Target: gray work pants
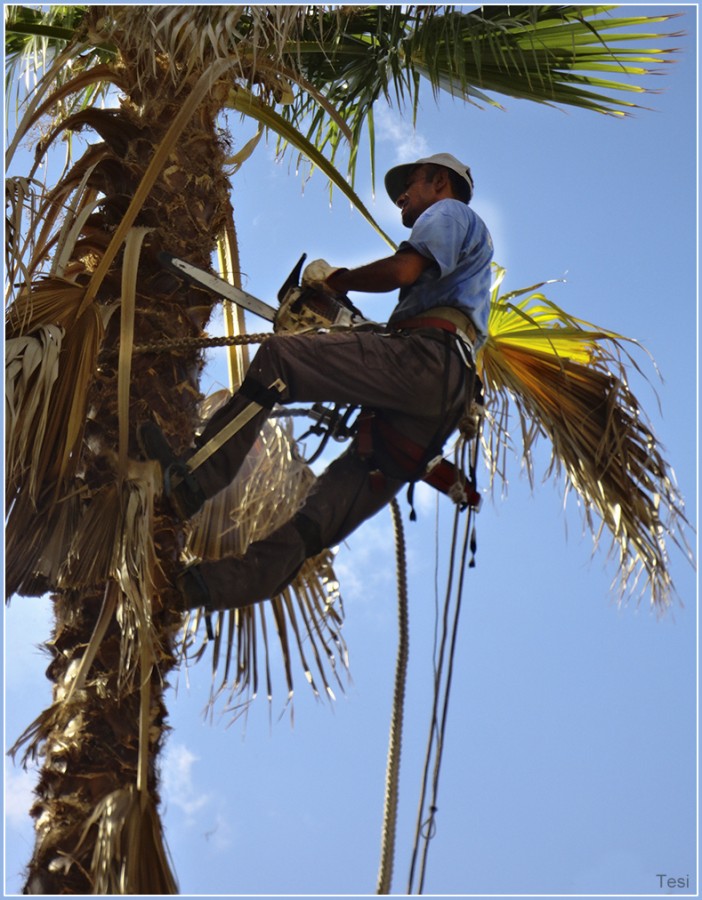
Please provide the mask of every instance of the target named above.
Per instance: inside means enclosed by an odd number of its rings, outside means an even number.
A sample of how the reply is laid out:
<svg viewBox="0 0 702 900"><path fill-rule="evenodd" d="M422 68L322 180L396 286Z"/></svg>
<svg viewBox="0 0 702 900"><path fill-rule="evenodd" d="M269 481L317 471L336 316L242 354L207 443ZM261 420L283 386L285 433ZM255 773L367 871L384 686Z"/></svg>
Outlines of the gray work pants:
<svg viewBox="0 0 702 900"><path fill-rule="evenodd" d="M379 410L392 427L421 447L433 444L437 453L471 399L474 383L474 368L467 366L456 345L456 338L436 328L399 333L360 331L318 334L273 336L262 345L251 363L243 388L207 422L198 444L204 444L249 404L250 385L267 387L279 378L287 385L279 402L334 402ZM273 596L292 580L306 557L338 543L390 501L408 479L398 471L378 486L370 477L370 464L359 456L354 443L319 476L300 512L319 546L310 547L309 529L301 529L294 519L263 540L252 544L243 557L201 562L199 567L211 594L211 609L241 607ZM264 408L194 472L208 498L227 486L235 476L270 411Z"/></svg>

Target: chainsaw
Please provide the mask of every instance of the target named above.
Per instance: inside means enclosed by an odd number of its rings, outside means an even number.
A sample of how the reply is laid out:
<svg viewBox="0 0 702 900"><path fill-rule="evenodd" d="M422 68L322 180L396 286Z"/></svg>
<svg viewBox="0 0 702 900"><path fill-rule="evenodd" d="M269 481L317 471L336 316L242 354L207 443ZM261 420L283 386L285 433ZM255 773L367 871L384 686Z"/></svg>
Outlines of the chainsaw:
<svg viewBox="0 0 702 900"><path fill-rule="evenodd" d="M345 295L333 297L322 292L299 284L300 277L306 254L302 255L279 290L277 296L279 305L277 309L245 291L232 285L223 279L170 254L161 252L158 259L164 266L189 281L202 287L273 323L275 333L296 333L309 330L353 327L369 322Z"/></svg>
<svg viewBox="0 0 702 900"><path fill-rule="evenodd" d="M279 290L277 296L279 305L277 309L249 293L210 273L166 252L160 252L159 260L163 265L183 278L220 296L272 323L276 333L297 333L313 330L328 330L332 328L349 328L370 323L345 295L334 297L299 284L306 253L302 255ZM482 499L473 481L451 462L439 456L430 461L422 479L441 492L447 494L462 509L469 507L478 510ZM341 417L338 410L331 411L318 402L309 409L309 416L326 430L328 436L340 441L348 440L356 431L356 423L349 424L349 413Z"/></svg>

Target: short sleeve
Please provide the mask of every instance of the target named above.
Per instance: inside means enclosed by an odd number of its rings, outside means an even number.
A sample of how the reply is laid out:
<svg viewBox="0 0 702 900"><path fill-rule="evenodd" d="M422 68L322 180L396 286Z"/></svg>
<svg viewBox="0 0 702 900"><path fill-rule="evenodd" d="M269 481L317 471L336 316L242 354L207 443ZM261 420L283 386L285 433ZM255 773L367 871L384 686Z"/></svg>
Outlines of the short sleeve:
<svg viewBox="0 0 702 900"><path fill-rule="evenodd" d="M475 215L467 205L455 200L445 200L434 204L422 213L415 223L408 239L400 245L400 249L410 247L414 249L423 256L433 259L439 268L442 279L455 270L461 256L471 244L469 233L475 230Z"/></svg>

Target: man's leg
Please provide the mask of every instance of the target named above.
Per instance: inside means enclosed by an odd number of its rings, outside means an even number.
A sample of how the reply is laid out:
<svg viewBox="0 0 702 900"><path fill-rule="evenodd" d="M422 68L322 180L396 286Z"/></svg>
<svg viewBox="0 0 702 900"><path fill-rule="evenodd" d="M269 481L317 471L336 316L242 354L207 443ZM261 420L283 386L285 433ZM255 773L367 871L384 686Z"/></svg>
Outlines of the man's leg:
<svg viewBox="0 0 702 900"><path fill-rule="evenodd" d="M273 597L292 581L306 558L317 555L323 549L337 544L389 502L404 483L400 480L387 478L380 486L370 482L368 465L351 447L320 476L300 512L268 537L251 545L242 557L227 557L221 560L201 562L195 567L210 594L205 606L210 609L238 608ZM197 606L204 602L196 590L188 591L187 574L184 586L187 606Z"/></svg>
<svg viewBox="0 0 702 900"><path fill-rule="evenodd" d="M197 443L198 450L207 448L212 438L219 439L225 430L253 400L262 407L246 424L215 448L189 477L198 505L231 483L250 449L274 402L334 402L382 409L390 422L409 437L428 444L448 409L460 402L465 384L465 366L458 354L450 349L443 332L403 335L366 332L337 332L325 334L274 336L265 342L256 354L240 390L210 419ZM281 381L285 387L280 395L271 396L270 386ZM160 459L164 468L163 455L149 453L147 448L147 455ZM187 508L187 515L193 515L192 505Z"/></svg>
<svg viewBox="0 0 702 900"><path fill-rule="evenodd" d="M246 406L252 398L264 398L264 409L205 460L194 474L206 497L210 497L231 483L253 443L275 399L267 394L270 385L279 380L286 385L279 402L332 402L383 409L406 434L405 422L416 421L417 439L435 430L437 422L458 399L464 383L464 364L458 354L447 350L444 333L437 333L434 337L364 332L339 332L324 334L275 336L266 341L256 353L241 389L208 422L196 445L200 448L221 432Z"/></svg>

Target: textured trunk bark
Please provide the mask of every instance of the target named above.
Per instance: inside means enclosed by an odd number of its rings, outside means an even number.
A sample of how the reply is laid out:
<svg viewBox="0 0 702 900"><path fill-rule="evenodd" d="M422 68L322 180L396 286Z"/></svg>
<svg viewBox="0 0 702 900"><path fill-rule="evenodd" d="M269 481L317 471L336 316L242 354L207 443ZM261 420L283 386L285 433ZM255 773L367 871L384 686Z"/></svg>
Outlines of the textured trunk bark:
<svg viewBox="0 0 702 900"><path fill-rule="evenodd" d="M107 629L82 688L66 703L65 697L104 607L119 589L114 582L69 585L54 591L55 630L47 645L54 657L46 674L54 683L54 707L35 732L27 736L30 754L41 758L41 773L31 814L35 818L36 844L27 871L25 893L82 894L105 890L107 876L119 892L165 893L176 889L167 876L125 875L132 863L115 860L112 873L96 872L96 845L106 837L98 819L90 821L96 809L108 808L119 821L119 806L130 807L139 778L140 733L148 734L146 776L136 813L145 831L159 831L155 810L158 803L156 759L167 727L164 693L174 661L173 638L180 620L173 599L174 576L182 543L182 530L156 502L154 536L159 582L153 605L153 627L159 646L151 675L149 708L144 715L140 667L133 678L120 681L125 623L113 612L107 618ZM163 248L206 266L228 209L228 184L222 172L223 155L211 117L204 111L195 115L135 223L152 229L143 246L137 290L135 341L198 336L211 312L212 296L185 288L159 266L156 255ZM97 245L108 243L177 107L167 98L169 81L161 77L140 85L118 113L83 114L83 123L97 129L110 150L89 178L89 185L104 193L106 199L89 221L81 259L78 246L73 270L87 269L77 280L87 280ZM133 355L130 404L129 457L136 458L135 425L147 417L157 419L173 437L176 451L190 443L197 417L200 352L193 349ZM117 378L120 323L118 312L109 323L88 403L89 415L76 482L65 487L86 492L79 516L89 515L115 485L115 471L109 460L118 448ZM119 256L100 289L98 303L113 303L120 298L121 260ZM149 846L133 848L144 855Z"/></svg>

